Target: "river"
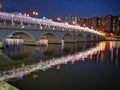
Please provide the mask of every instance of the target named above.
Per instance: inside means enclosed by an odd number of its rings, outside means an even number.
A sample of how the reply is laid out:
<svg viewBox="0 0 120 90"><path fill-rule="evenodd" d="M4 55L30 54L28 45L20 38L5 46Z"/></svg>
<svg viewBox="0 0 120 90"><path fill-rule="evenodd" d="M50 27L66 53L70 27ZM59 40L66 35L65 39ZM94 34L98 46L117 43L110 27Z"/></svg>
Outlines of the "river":
<svg viewBox="0 0 120 90"><path fill-rule="evenodd" d="M72 89L74 90L79 88L84 89L105 88L120 88L119 86L120 78L120 41L104 41L100 42L81 42L73 44L74 43L65 43L63 47L59 44L50 44L47 46L29 46L21 44L4 45L3 49L0 49L0 80L4 80L10 84L20 89L21 90L44 90L49 89L47 90L66 89Z"/></svg>

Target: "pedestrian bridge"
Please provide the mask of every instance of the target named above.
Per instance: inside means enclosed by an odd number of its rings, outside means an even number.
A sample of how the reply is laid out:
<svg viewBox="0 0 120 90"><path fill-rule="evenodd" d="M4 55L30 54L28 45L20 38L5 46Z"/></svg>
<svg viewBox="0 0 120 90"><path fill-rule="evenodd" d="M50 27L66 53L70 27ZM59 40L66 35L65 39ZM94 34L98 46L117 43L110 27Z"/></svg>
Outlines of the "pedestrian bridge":
<svg viewBox="0 0 120 90"><path fill-rule="evenodd" d="M61 43L61 40L64 40L64 42L71 42L88 41L97 41L104 40L105 38L103 34L99 32L94 30L87 27L83 27L72 25L66 24L68 23L63 23L55 22L51 20L47 19L41 19L30 17L23 16L21 13L12 13L0 12L0 42L2 43L8 36L13 35L17 35L22 37L24 41L25 42L29 43L31 42L37 44L39 44L39 42L44 35L48 40L48 43Z"/></svg>

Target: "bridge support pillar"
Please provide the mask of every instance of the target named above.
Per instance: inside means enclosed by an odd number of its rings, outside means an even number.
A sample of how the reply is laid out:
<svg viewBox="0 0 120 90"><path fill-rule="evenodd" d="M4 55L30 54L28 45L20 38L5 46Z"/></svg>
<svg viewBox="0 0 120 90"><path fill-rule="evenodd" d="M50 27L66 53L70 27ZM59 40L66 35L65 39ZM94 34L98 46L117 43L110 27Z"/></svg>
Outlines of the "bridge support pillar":
<svg viewBox="0 0 120 90"><path fill-rule="evenodd" d="M41 23L40 25L39 23L39 28L42 29Z"/></svg>
<svg viewBox="0 0 120 90"><path fill-rule="evenodd" d="M78 40L77 41L78 33L75 32L74 35L74 41L77 42Z"/></svg>
<svg viewBox="0 0 120 90"><path fill-rule="evenodd" d="M11 24L13 27L14 25L14 21L12 19Z"/></svg>
<svg viewBox="0 0 120 90"><path fill-rule="evenodd" d="M62 47L64 47L64 40L62 38L61 43Z"/></svg>
<svg viewBox="0 0 120 90"><path fill-rule="evenodd" d="M23 21L20 21L20 25L22 26L23 25Z"/></svg>

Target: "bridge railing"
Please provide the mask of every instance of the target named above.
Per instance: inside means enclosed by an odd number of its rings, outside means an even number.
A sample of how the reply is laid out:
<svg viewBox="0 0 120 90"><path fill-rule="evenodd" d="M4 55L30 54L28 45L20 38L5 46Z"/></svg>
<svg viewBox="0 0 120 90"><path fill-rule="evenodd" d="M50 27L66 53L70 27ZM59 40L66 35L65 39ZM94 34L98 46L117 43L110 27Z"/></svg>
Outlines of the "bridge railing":
<svg viewBox="0 0 120 90"><path fill-rule="evenodd" d="M7 24L1 24L0 27L0 29L19 29L17 30L21 29L34 30L42 30L40 29L45 30L56 30L69 31L79 31L74 29L69 29L58 27L48 26L44 26L30 25L21 25L13 24L15 25Z"/></svg>
<svg viewBox="0 0 120 90"><path fill-rule="evenodd" d="M103 34L96 31L92 29L82 27L73 25L71 25L64 23L60 23L48 20L41 19L29 17L26 17L20 14L19 16L19 14L9 13L4 12L0 12L0 20L5 24L2 26L0 26L0 28L8 28L13 29L11 28L15 29L13 28L18 29L16 28L21 29L33 29L37 30L35 29L50 30L64 30L73 31L84 32L88 32L96 34L103 35ZM16 23L18 23L21 25L16 25Z"/></svg>

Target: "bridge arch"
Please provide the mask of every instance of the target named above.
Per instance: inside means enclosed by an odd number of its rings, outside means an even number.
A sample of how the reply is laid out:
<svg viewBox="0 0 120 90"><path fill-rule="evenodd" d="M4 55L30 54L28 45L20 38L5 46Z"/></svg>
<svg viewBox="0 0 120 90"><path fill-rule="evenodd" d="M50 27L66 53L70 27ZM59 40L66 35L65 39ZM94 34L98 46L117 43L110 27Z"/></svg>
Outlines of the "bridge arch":
<svg viewBox="0 0 120 90"><path fill-rule="evenodd" d="M2 41L3 41L10 35L17 35L22 37L25 43L26 42L32 42L30 41L34 42L33 41L35 42L35 40L32 35L31 35L26 32L22 31L15 31L17 32L13 32L5 36Z"/></svg>
<svg viewBox="0 0 120 90"><path fill-rule="evenodd" d="M92 40L92 36L89 34L87 34L86 39L86 41L91 41Z"/></svg>
<svg viewBox="0 0 120 90"><path fill-rule="evenodd" d="M62 38L64 41L64 42L69 43L70 42L74 42L74 40L71 34L67 33L65 33Z"/></svg>
<svg viewBox="0 0 120 90"><path fill-rule="evenodd" d="M78 34L77 39L77 41L84 41L84 38L82 34Z"/></svg>
<svg viewBox="0 0 120 90"><path fill-rule="evenodd" d="M47 33L46 33L41 36L39 40L44 36L46 36L47 40L48 38L48 43L58 43L59 42L55 34L53 33L49 33L51 32Z"/></svg>

